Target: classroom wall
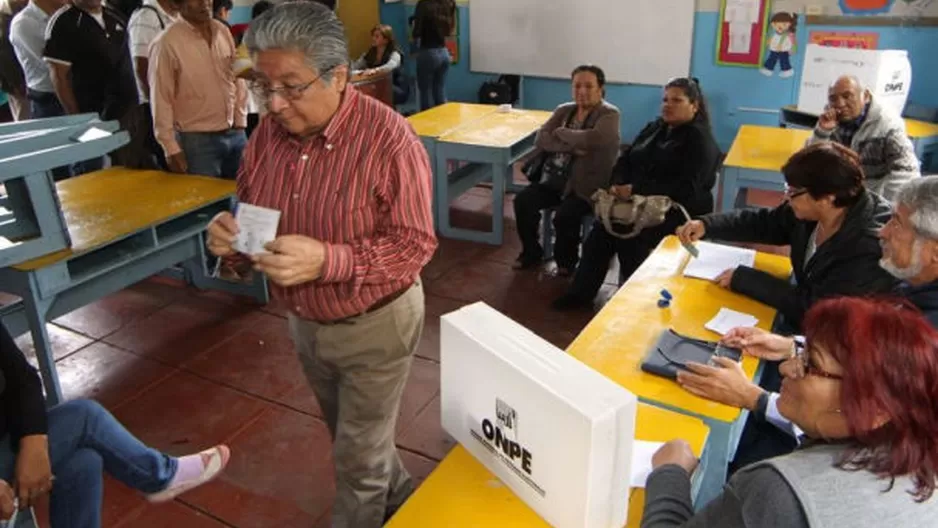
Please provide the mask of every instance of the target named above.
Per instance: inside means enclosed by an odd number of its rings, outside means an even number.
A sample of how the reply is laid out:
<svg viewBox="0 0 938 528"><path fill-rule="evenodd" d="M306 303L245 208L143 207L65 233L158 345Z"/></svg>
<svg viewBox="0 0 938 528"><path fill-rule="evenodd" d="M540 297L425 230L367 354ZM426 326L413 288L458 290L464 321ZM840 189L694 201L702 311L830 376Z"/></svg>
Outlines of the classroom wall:
<svg viewBox="0 0 938 528"><path fill-rule="evenodd" d="M917 104L938 107L938 70L935 66L934 47L938 40L938 27L854 27L800 26L798 33L798 51L792 62L796 73L792 78L765 77L755 68L717 66L714 61L719 17L719 0L698 0L691 68L691 74L699 79L708 98L716 137L724 150L728 149L739 125L745 123L774 125L778 123L778 107L797 102L797 87L800 81L801 58L811 30L829 30L876 32L880 34L879 49L902 48L908 49L913 70L913 80L909 101ZM650 120L656 117L661 87L631 85L609 85L606 98L619 107L623 114L622 129L623 141L629 141ZM451 67L447 84L448 98L458 101L476 101L479 85L494 76L470 72L469 66L469 17L467 4L459 5L459 62ZM570 99L569 81L526 77L523 82L523 106L529 108L550 109ZM381 20L395 28L399 40L406 37L407 20L413 11L413 5L406 3L382 3L380 7ZM805 0L776 0L771 11L787 10L804 12ZM896 15L912 16L919 0L883 0L895 3ZM840 0L816 0L810 3L825 9L825 14L842 14ZM629 50L623 50L622 59L628 61ZM934 2L928 10L934 10L938 2ZM408 66L413 71L412 60Z"/></svg>

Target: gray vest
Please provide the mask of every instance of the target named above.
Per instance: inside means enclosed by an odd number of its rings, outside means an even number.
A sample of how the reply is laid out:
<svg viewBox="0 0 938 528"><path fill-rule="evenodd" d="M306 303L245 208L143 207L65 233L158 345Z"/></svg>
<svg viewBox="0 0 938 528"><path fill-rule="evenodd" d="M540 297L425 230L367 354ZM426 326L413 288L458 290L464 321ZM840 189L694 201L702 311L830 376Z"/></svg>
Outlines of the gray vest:
<svg viewBox="0 0 938 528"><path fill-rule="evenodd" d="M889 480L882 480L867 470L855 471L841 470L834 467L844 450L844 446L828 445L819 445L794 452L790 455L767 460L750 467L756 467L763 464L774 467L789 484L800 502L810 528L933 528L938 526L938 492L925 502L918 504L908 492L915 489L911 479L907 477L897 478L891 490L884 492L889 486Z"/></svg>

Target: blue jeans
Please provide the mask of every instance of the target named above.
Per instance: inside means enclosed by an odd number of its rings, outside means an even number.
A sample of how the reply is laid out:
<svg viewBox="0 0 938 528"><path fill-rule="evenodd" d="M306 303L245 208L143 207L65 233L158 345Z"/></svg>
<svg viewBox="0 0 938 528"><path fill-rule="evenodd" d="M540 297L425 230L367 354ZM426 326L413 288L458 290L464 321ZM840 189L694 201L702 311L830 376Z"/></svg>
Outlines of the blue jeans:
<svg viewBox="0 0 938 528"><path fill-rule="evenodd" d="M770 51L769 55L764 64L764 68L767 70L773 71L776 64L778 62L780 66L780 72L784 72L792 69L790 61L790 52L780 52Z"/></svg>
<svg viewBox="0 0 938 528"><path fill-rule="evenodd" d="M189 174L196 174L231 179L235 179L242 159L242 153L246 145L247 139L244 129L231 129L223 132L177 132L179 143L185 155Z"/></svg>
<svg viewBox="0 0 938 528"><path fill-rule="evenodd" d="M132 488L145 493L154 493L166 488L177 471L177 460L144 445L132 435L107 411L97 403L89 400L72 400L48 410L48 439L52 472L56 477L51 494L50 509L50 521L52 528L99 528L101 524L101 511L103 492L103 471ZM0 478L12 483L15 469L15 453L7 435L0 442Z"/></svg>
<svg viewBox="0 0 938 528"><path fill-rule="evenodd" d="M418 53L416 59L416 73L419 92L421 111L446 103L445 86L445 81L451 60L449 52L446 48L432 48L428 49L421 49Z"/></svg>

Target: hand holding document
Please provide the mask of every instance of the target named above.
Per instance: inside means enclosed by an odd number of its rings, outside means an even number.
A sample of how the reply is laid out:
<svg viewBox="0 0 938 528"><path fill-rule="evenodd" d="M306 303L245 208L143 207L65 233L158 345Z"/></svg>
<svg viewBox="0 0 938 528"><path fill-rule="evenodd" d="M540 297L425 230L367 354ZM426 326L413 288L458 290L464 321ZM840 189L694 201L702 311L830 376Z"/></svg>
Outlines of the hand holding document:
<svg viewBox="0 0 938 528"><path fill-rule="evenodd" d="M247 255L255 255L266 252L264 246L276 238L281 213L277 210L242 203L238 205L235 217L239 228L238 236L233 246L235 250Z"/></svg>

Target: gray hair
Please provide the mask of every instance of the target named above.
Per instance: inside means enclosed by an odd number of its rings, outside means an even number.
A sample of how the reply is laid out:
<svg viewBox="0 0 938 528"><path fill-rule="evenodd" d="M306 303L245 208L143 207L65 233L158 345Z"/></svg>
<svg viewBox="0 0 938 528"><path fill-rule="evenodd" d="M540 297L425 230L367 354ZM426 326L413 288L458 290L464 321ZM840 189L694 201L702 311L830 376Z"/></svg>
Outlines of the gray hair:
<svg viewBox="0 0 938 528"><path fill-rule="evenodd" d="M833 88L836 84L842 80L850 80L856 87L858 92L862 94L867 90L863 82L855 75L843 75L838 77L830 84L830 88Z"/></svg>
<svg viewBox="0 0 938 528"><path fill-rule="evenodd" d="M251 56L255 56L258 52L274 49L293 50L303 53L309 66L322 76L322 80L327 83L331 81L333 70L337 67L349 64L348 48L343 25L334 12L318 2L301 2L291 1L274 6L252 21L244 37L244 42Z"/></svg>
<svg viewBox="0 0 938 528"><path fill-rule="evenodd" d="M923 237L933 240L938 240L938 176L934 175L913 179L902 186L896 198L896 205L903 205L911 210L910 220L915 230Z"/></svg>

